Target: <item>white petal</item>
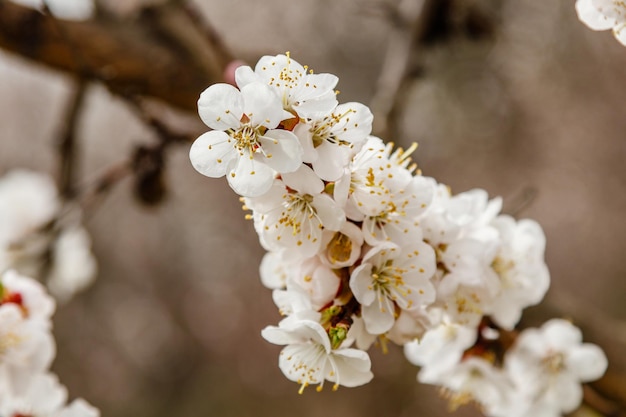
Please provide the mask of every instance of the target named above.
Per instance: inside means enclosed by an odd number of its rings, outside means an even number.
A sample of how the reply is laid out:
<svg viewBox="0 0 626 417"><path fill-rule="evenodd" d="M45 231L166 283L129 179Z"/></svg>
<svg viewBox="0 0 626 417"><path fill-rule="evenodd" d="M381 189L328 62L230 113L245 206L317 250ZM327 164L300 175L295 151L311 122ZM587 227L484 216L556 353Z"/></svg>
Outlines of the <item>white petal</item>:
<svg viewBox="0 0 626 417"><path fill-rule="evenodd" d="M376 293L370 287L372 284L372 264L364 263L355 268L353 272L352 272L349 285L356 299L363 305L370 305L376 300Z"/></svg>
<svg viewBox="0 0 626 417"><path fill-rule="evenodd" d="M606 30L611 28L616 24L615 20L606 16L597 9L593 4L593 0L577 0L575 6L578 17L583 23L593 30Z"/></svg>
<svg viewBox="0 0 626 417"><path fill-rule="evenodd" d="M302 160L303 150L300 143L295 135L291 132L283 130L268 130L264 136L258 137L266 157L266 163L280 173L287 173L296 171L302 164Z"/></svg>
<svg viewBox="0 0 626 417"><path fill-rule="evenodd" d="M317 156L313 164L315 172L325 181L336 181L341 177L344 171L349 165L352 156L350 147L342 145L341 146L324 141L322 144L315 149Z"/></svg>
<svg viewBox="0 0 626 417"><path fill-rule="evenodd" d="M258 82L254 82L243 87L241 92L244 102L244 112L250 119L252 126L263 126L273 130L285 117L280 99L270 87L264 84Z"/></svg>
<svg viewBox="0 0 626 417"><path fill-rule="evenodd" d="M312 204L315 209L320 220L324 228L328 230L337 231L341 229L346 220L346 217L343 211L330 196L323 194L314 195L313 203Z"/></svg>
<svg viewBox="0 0 626 417"><path fill-rule="evenodd" d="M227 175L228 182L232 189L238 194L245 197L257 197L262 195L270 189L274 180L274 171L255 157L251 158L244 154L239 159Z"/></svg>
<svg viewBox="0 0 626 417"><path fill-rule="evenodd" d="M282 178L285 185L297 191L301 194L317 195L323 191L324 187L323 183L308 165L302 165L294 172L282 174Z"/></svg>
<svg viewBox="0 0 626 417"><path fill-rule="evenodd" d="M193 167L200 173L208 177L217 178L224 176L228 171L239 156L233 146L233 141L225 132L217 131L210 131L200 136L191 146L189 156Z"/></svg>
<svg viewBox="0 0 626 417"><path fill-rule="evenodd" d="M238 89L231 85L222 83L212 85L202 92L198 101L198 111L201 118L206 125L216 130L225 130L237 128L240 124L240 120L243 114L244 104L243 98L241 93Z"/></svg>
<svg viewBox="0 0 626 417"><path fill-rule="evenodd" d="M578 328L566 320L558 319L551 319L542 326L541 331L548 344L554 349L566 351L572 347L578 345L582 342L582 333Z"/></svg>
<svg viewBox="0 0 626 417"><path fill-rule="evenodd" d="M382 298L375 301L369 306L362 306L362 316L364 320L367 331L372 334L381 334L386 332L392 328L395 321L394 316L394 304L386 297L378 296Z"/></svg>
<svg viewBox="0 0 626 417"><path fill-rule="evenodd" d="M325 375L328 380L347 387L354 387L366 384L372 380L373 374L371 371L371 362L367 353L361 350L355 349L341 349L332 352L334 353L327 363ZM334 370L332 364L336 368Z"/></svg>
<svg viewBox="0 0 626 417"><path fill-rule="evenodd" d="M584 344L573 349L566 358L566 365L569 370L577 376L580 381L585 382L594 380L600 378L604 373L608 365L607 359L603 351L597 346L593 344Z"/></svg>
<svg viewBox="0 0 626 417"><path fill-rule="evenodd" d="M244 66L246 65L238 67L235 71L235 81L237 85L240 89L247 85L251 83L260 81L259 77L256 75L250 66Z"/></svg>

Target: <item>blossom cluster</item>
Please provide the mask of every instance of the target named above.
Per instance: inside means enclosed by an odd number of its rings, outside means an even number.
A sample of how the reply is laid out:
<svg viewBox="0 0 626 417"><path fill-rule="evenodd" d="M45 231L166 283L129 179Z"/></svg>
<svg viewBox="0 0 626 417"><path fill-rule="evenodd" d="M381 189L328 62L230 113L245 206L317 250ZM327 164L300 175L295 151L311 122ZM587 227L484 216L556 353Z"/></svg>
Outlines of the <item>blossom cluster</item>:
<svg viewBox="0 0 626 417"><path fill-rule="evenodd" d="M455 195L435 180L422 175L410 158L416 146L403 150L371 135L373 115L365 105L353 102L340 104L336 97L337 76L314 73L287 55L263 56L253 69L244 65L235 71L236 86L215 83L202 93L198 102L200 118L212 129L192 143L190 161L202 175L225 178L242 200L266 253L260 268L261 281L273 291L273 299L284 318L275 326L266 326L261 335L272 344L285 345L279 357L279 367L287 378L301 385L300 392L310 385L356 386L369 382L373 378L368 350L374 344L385 346L389 341L402 346L409 361L421 367L418 380L442 386L455 404L474 401L491 416L557 416L574 408L581 402L581 383L601 377L606 367L606 357L596 345L582 344L579 330L564 320L552 320L539 329L515 330L524 308L539 303L548 289L550 277L544 261L545 238L540 226L532 220L516 220L500 213L501 199L489 199L486 191L477 189Z"/></svg>
<svg viewBox="0 0 626 417"><path fill-rule="evenodd" d="M43 174L24 170L13 170L0 178L0 417L98 417L100 412L80 398L68 404L68 392L49 369L56 352L51 319L56 303L47 291L51 292L58 301L66 301L94 280L97 265L90 249L90 238L80 223L80 210L63 203L51 178ZM47 290L41 282L46 282Z"/></svg>
<svg viewBox="0 0 626 417"><path fill-rule="evenodd" d="M68 396L67 389L59 383L57 376L50 372L49 368L56 352L55 343L51 332L52 328L51 317L55 309L55 302L46 292L44 287L38 282L22 275L10 269L1 275L0 282L0 415L4 417L99 417L99 411L82 399L77 399L68 404Z"/></svg>

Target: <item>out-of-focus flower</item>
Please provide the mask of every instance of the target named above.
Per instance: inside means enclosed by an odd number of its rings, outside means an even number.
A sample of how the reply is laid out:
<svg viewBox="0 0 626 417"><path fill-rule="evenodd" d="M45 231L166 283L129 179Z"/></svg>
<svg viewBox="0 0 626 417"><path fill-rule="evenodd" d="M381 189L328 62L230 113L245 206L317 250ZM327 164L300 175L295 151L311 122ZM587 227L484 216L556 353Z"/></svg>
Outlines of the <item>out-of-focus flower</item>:
<svg viewBox="0 0 626 417"><path fill-rule="evenodd" d="M94 16L95 12L95 5L93 0L10 0L15 3L32 8L41 10L45 5L55 17L65 20L73 20L77 21L88 20Z"/></svg>
<svg viewBox="0 0 626 417"><path fill-rule="evenodd" d="M598 346L582 342L582 335L579 329L566 320L552 319L538 329L526 329L519 336L513 348L509 350L505 357L504 369L516 388L513 394L515 400L507 416L531 417L537 415L552 415L556 416L573 411L580 405L582 398L582 390L581 383L598 379L603 375L607 367L607 358Z"/></svg>
<svg viewBox="0 0 626 417"><path fill-rule="evenodd" d="M13 269L47 283L52 293L60 301L67 301L77 292L87 287L95 278L97 268L95 259L90 249L90 239L88 233L80 224L81 213L78 207L63 206L52 179L45 174L24 170L13 170L0 178L0 272Z"/></svg>

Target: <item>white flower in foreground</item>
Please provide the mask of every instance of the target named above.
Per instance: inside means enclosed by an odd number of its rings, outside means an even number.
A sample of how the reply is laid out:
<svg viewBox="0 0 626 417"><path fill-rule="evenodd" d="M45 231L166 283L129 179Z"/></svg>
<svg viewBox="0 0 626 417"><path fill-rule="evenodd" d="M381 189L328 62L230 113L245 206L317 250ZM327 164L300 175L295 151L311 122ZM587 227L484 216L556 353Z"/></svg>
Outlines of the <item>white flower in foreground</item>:
<svg viewBox="0 0 626 417"><path fill-rule="evenodd" d="M339 278L330 267L322 263L318 257L311 258L291 265L286 272L288 276L286 282L287 290L297 290L304 293L309 299L312 309L317 310L330 303L335 297L337 293L341 282Z"/></svg>
<svg viewBox="0 0 626 417"><path fill-rule="evenodd" d="M355 297L361 304L361 312L368 332L372 334L382 334L391 329L396 319L396 307L403 310L418 309L433 302L435 298L435 290L430 280L436 268L434 251L430 246L420 241L400 247L389 243L380 245L369 250L364 256L361 264L352 272L350 280L350 287Z"/></svg>
<svg viewBox="0 0 626 417"><path fill-rule="evenodd" d="M302 162L302 148L296 136L291 131L276 129L280 122L292 116L283 110L280 100L268 86L257 82L246 85L241 91L227 84L215 84L209 87L201 94L198 104L200 116L205 123L214 130L201 135L193 144L190 150L190 160L197 171L209 177L218 178L226 175L229 184L235 192L246 197L260 196L270 189L276 172L281 173L293 172L298 169Z"/></svg>
<svg viewBox="0 0 626 417"><path fill-rule="evenodd" d="M615 38L621 43L626 46L626 3L618 0L577 0L575 7L580 20L587 25L590 29L598 31L612 29Z"/></svg>
<svg viewBox="0 0 626 417"><path fill-rule="evenodd" d="M294 60L288 55L266 56L262 57L256 65L254 71L248 66L239 67L235 74L237 85L242 89L247 85L254 82L261 82L271 87L279 97L285 110L296 113L303 118L311 117L316 118L330 113L337 105L336 95L334 89L338 81L337 76L330 74L315 74Z"/></svg>
<svg viewBox="0 0 626 417"><path fill-rule="evenodd" d="M391 242L401 245L409 244L413 241L421 239L422 232L419 226L419 218L426 210L432 201L434 192L434 185L431 180L420 176L410 178L408 183L400 190L393 192L389 196L386 209L375 216L367 216L363 221L362 227L364 238L369 245L376 245L385 242Z"/></svg>
<svg viewBox="0 0 626 417"><path fill-rule="evenodd" d="M372 129L373 116L369 108L359 103L345 103L337 106L331 114L315 119L307 119L305 123L299 123L294 129L294 133L298 136L304 150L304 162L311 163L315 172L325 181L335 181L341 176L352 158L360 149L365 142Z"/></svg>
<svg viewBox="0 0 626 417"><path fill-rule="evenodd" d="M254 212L255 226L262 242L268 250L279 251L284 250L297 258L306 258L314 256L319 250L322 244L322 234L324 230L336 231L340 230L345 221L345 214L339 205L328 195L324 191L324 184L307 165L302 165L299 170L293 173L282 175L282 180L276 180L270 190L262 196L248 199L247 204Z"/></svg>
<svg viewBox="0 0 626 417"><path fill-rule="evenodd" d="M280 322L279 327L269 326L262 331L262 336L271 343L287 346L281 351L279 359L279 367L287 378L301 385L300 394L308 385L319 384L318 390L322 389L325 379L334 383L333 391L341 385L348 387L360 386L369 382L373 377L370 359L367 353L361 350L350 348L333 348L328 335L322 326L317 322L308 320L292 320L288 318Z"/></svg>
<svg viewBox="0 0 626 417"><path fill-rule="evenodd" d="M388 206L390 195L390 190L386 183L392 171L392 164L386 157L385 146L381 139L370 136L360 151L354 157L351 163L342 176L334 184L334 198L341 206L345 207L347 217L357 222L363 221L366 216L376 216L384 212Z"/></svg>
<svg viewBox="0 0 626 417"><path fill-rule="evenodd" d="M552 319L544 324L540 329L528 329L520 333L515 345L507 352L504 362L504 368L509 378L516 385L516 403L507 415L529 417L537 415L558 415L571 412L579 406L582 399L581 383L592 381L601 377L607 368L607 358L598 346L582 342L582 335L579 329L567 321L559 319Z"/></svg>
<svg viewBox="0 0 626 417"><path fill-rule="evenodd" d="M345 222L339 231L325 231L323 235L322 244L322 249L319 254L320 259L327 265L332 268L339 268L354 265L361 255L361 249L364 241L361 229L351 222Z"/></svg>

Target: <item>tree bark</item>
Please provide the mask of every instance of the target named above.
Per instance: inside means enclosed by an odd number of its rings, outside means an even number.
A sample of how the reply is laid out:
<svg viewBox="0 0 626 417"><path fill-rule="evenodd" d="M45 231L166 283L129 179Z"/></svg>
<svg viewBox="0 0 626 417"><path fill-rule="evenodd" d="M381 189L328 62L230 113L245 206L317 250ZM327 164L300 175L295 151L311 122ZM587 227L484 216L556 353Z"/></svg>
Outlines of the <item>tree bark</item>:
<svg viewBox="0 0 626 417"><path fill-rule="evenodd" d="M36 10L17 5L5 0L0 0L0 48L17 54L53 68L87 80L101 81L112 93L124 96L144 96L157 98L184 110L195 111L199 94L210 84L221 81L223 70L231 58L219 42L206 36L185 11L182 7L170 6L148 9L134 21L123 21L118 19L100 18L83 22L63 21Z"/></svg>

